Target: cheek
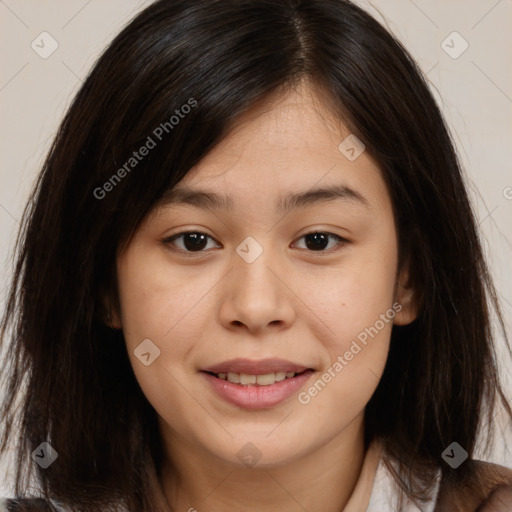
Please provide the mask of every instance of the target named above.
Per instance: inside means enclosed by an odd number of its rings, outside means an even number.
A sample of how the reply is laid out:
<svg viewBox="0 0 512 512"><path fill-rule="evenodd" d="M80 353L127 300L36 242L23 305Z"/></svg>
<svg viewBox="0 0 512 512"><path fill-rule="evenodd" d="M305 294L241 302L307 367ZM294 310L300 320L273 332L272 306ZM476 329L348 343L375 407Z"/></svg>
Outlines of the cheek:
<svg viewBox="0 0 512 512"><path fill-rule="evenodd" d="M376 388L383 372L387 358L392 327L395 316L400 309L399 305L394 305L394 292L397 258L394 230L382 229L382 236L373 243L349 253L337 270L329 274L315 276L315 286L308 289L308 303L322 321L316 321L318 327L317 338L321 340L325 352L324 365L318 376L299 397L299 402L305 405L312 403L315 410L340 410L340 419L354 417L363 410Z"/></svg>
<svg viewBox="0 0 512 512"><path fill-rule="evenodd" d="M396 274L396 250L392 239L383 238L382 243L369 245L360 250L356 249L347 254L338 267L326 272L318 272L302 279L301 295L307 298L307 303L319 319L317 323L323 331L321 338L331 351L343 351L358 335L376 324L379 331L383 331L383 335L389 336L395 313L392 308ZM381 317L386 314L384 326Z"/></svg>
<svg viewBox="0 0 512 512"><path fill-rule="evenodd" d="M197 325L196 316L200 318L203 311L201 299L215 283L213 276L205 275L204 280L193 279L194 268L176 270L167 260L164 251L146 251L136 246L123 258L122 264L118 264L118 276L122 323L127 345L130 347L146 338L157 340L162 346L177 330Z"/></svg>
<svg viewBox="0 0 512 512"><path fill-rule="evenodd" d="M201 280L192 280L186 271L175 272L166 260L165 253L157 251L144 251L134 244L118 266L118 279L122 326L128 353L136 378L148 399L155 407L162 396L162 390L169 390L165 394L169 405L178 394L180 381L185 377L184 372L191 366L186 364L195 342L204 335L205 306L207 302L200 299L215 285L214 277L207 275ZM150 356L140 357L149 352Z"/></svg>
<svg viewBox="0 0 512 512"><path fill-rule="evenodd" d="M195 342L204 335L205 302L200 299L216 284L213 276L206 276L201 280L193 280L194 286L190 286L191 278L186 271L174 272L163 254L142 250L134 244L118 266L118 278L123 330L128 353L136 379L149 402L164 417L172 412L172 417L166 418L178 427L183 418L197 415L197 421L201 422L201 411L196 409L197 405L190 394L186 392L183 383L191 376L186 374ZM149 358L139 357L146 352L150 354ZM138 350L144 345L144 350Z"/></svg>
<svg viewBox="0 0 512 512"><path fill-rule="evenodd" d="M356 271L354 267L347 273L340 273L335 281L330 281L330 286L333 291L327 299L318 291L308 297L319 306L323 322L329 328L320 327L317 336L322 342L325 353L324 364L315 380L297 397L300 403L318 411L336 411L336 419L330 418L333 429L339 427L339 423L354 418L363 410L377 387L386 363L394 317L401 308L393 303L394 275L394 266L389 266L377 258L373 262L369 259L364 261L360 269ZM320 338L320 330L327 334Z"/></svg>

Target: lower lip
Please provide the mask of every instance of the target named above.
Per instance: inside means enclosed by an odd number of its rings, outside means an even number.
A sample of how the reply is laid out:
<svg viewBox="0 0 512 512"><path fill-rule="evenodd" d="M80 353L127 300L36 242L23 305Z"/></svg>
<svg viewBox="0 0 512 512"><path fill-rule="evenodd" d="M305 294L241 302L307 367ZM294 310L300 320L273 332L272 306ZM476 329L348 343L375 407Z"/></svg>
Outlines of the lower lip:
<svg viewBox="0 0 512 512"><path fill-rule="evenodd" d="M205 372L201 372L210 383L217 394L228 402L244 409L259 409L270 408L277 405L285 400L298 391L302 386L313 374L314 370L306 370L306 371L292 378L288 378L282 381L267 386L251 385L242 385L230 382L226 380L220 379L211 374Z"/></svg>

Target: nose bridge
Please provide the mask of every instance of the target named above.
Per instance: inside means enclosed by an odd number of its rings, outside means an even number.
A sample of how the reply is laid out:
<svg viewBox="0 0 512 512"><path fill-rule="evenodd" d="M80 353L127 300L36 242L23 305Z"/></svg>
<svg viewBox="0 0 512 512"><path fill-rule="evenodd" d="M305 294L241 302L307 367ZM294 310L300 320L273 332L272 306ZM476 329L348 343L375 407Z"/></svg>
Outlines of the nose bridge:
<svg viewBox="0 0 512 512"><path fill-rule="evenodd" d="M277 267L277 260L275 252L270 245L269 238L259 237L259 242L253 237L246 237L239 245L236 249L237 257L234 258L235 272L235 277L237 285L251 293L259 291L267 295L278 285L275 277L269 268Z"/></svg>
<svg viewBox="0 0 512 512"><path fill-rule="evenodd" d="M293 314L292 306L286 293L286 288L274 274L279 274L279 259L269 244L269 238L260 238L259 242L255 238L249 237L237 246L233 261L234 268L228 286L228 291L224 299L222 309L223 321L232 324L245 324L250 330L262 328L271 323L291 321Z"/></svg>

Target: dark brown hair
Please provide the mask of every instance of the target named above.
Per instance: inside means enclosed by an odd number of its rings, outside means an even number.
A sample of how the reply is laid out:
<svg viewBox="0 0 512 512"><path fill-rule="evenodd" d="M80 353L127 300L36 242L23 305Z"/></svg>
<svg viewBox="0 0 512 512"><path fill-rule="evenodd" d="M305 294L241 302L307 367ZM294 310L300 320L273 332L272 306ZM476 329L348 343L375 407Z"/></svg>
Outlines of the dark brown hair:
<svg viewBox="0 0 512 512"><path fill-rule="evenodd" d="M6 396L0 411L4 427L0 447L4 454L10 440L17 440L16 494L24 495L31 475L41 487L41 494L75 510L102 511L120 501L133 511L166 510L155 503L162 452L155 412L143 395L131 369L122 333L105 326L104 297L117 304L116 257L167 190L175 185L227 134L234 121L258 100L289 90L306 77L318 89L327 106L366 144L366 150L379 164L391 194L399 240L400 265L410 261L410 274L420 308L419 317L410 326L393 328L389 358L382 379L366 410L366 439L382 438L391 457L400 464L397 477L408 495L421 498L437 467L449 472L440 455L455 440L472 456L479 425L490 423L497 394L506 405L499 383L489 316L490 307L497 312L500 327L504 330L494 290L487 270L455 150L441 114L418 67L400 43L367 13L346 0L159 0L144 10L116 37L96 63L65 115L25 211L17 243L17 261L1 332L9 363L2 371ZM97 187L103 187L153 132L193 99L196 104L129 173L99 195ZM30 453L44 440L52 443L60 457L45 470L32 462ZM451 478L463 478L464 470L456 470Z"/></svg>

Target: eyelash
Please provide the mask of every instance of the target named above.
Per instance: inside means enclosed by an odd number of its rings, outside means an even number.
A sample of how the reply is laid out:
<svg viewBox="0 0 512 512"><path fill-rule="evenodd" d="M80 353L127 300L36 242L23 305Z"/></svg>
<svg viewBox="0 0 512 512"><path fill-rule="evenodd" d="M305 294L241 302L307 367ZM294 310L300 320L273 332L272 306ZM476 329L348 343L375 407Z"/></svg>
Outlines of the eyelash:
<svg viewBox="0 0 512 512"><path fill-rule="evenodd" d="M200 231L184 231L165 238L162 241L165 245L170 246L173 251L179 252L188 256L194 257L196 255L202 254L208 251L204 250L204 249L196 251L189 251L185 249L177 248L174 243L175 240L185 235L190 234L204 235L210 239L215 240L209 235ZM301 236L298 240L302 239L309 235L320 234L326 235L331 238L335 238L338 242L338 248L334 250L320 250L316 251L305 249L303 249L311 253L330 254L336 252L349 243L350 241L333 233L323 231L312 231Z"/></svg>

